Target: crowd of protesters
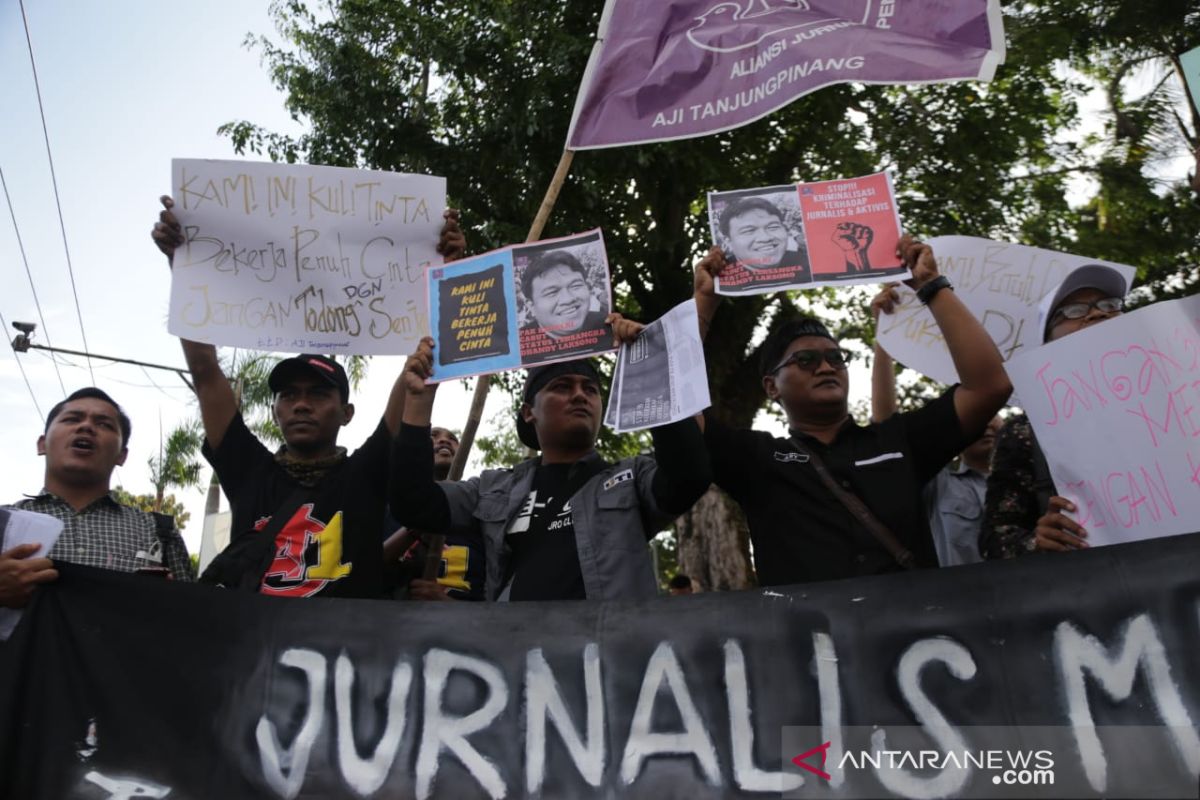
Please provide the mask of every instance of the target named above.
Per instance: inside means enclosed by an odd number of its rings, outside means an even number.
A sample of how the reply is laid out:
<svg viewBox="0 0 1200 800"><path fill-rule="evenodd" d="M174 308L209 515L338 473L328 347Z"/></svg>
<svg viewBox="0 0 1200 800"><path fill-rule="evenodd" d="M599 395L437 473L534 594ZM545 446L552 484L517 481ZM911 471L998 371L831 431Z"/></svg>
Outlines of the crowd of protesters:
<svg viewBox="0 0 1200 800"><path fill-rule="evenodd" d="M777 320L761 349L761 388L787 419L788 436L728 428L713 411L651 430L654 453L608 463L596 448L604 407L601 376L590 360L550 364L528 370L515 423L520 440L535 456L466 480L447 480L459 440L449 429L431 426L437 384L430 384L435 342L425 337L395 379L385 412L371 436L352 453L338 443L340 429L355 416L347 373L338 361L316 353L284 358L268 376L283 445L272 453L247 427L213 346L181 339L204 428L203 454L215 471L231 507L231 542L198 577L202 583L278 596L510 601L652 598L660 591L648 541L691 507L714 483L738 502L748 521L759 584L793 584L1087 548L1087 531L1071 518L1072 504L1057 493L1043 453L1025 415L999 416L1013 390L993 340L939 272L931 247L905 236L896 251L913 275L907 282L938 324L961 381L917 409L897 412L893 361L876 346L870 423L856 423L848 407L850 356L823 320L802 316ZM0 606L22 608L39 585L58 579L55 561L196 581L183 541L171 518L123 506L111 491L112 472L126 458L132 423L116 401L98 388L84 388L52 407L36 446L46 465L41 491L10 506L58 517L65 527L49 553L30 545L5 548L0 533ZM1041 300L1038 328L1047 342L1120 315L1129 286L1120 272L1093 264L1076 270ZM713 282L729 264L725 252L715 247L695 266L694 296L703 338L721 305ZM183 235L168 197L151 235L169 262ZM448 262L463 256L466 245L456 212L447 211L437 248ZM636 340L643 326L614 313L605 320L617 344ZM899 296L887 286L871 304L876 315L893 313ZM670 595L691 593L696 582L682 573L670 581Z"/></svg>

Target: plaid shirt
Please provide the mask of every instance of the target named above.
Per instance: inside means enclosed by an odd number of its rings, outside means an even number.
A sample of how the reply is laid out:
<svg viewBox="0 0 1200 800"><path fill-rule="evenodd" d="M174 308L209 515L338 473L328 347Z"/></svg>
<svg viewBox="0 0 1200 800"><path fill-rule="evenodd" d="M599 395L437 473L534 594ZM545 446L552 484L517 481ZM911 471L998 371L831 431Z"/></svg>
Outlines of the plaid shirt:
<svg viewBox="0 0 1200 800"><path fill-rule="evenodd" d="M118 503L110 492L77 512L63 500L44 489L39 494L20 501L11 507L46 514L63 521L64 529L47 557L72 563L131 573L146 567L167 567L175 580L191 581L195 579L186 547L177 529L173 529L164 542L159 538L155 515Z"/></svg>

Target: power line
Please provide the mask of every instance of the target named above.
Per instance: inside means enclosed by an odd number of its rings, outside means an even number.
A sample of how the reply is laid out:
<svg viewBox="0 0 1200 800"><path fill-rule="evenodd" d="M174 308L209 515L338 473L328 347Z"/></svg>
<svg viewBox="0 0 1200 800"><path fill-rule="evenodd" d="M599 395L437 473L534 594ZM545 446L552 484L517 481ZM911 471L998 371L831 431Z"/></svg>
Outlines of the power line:
<svg viewBox="0 0 1200 800"><path fill-rule="evenodd" d="M44 419L32 387L26 374L20 359L14 354L14 358L19 368L36 410L38 414L39 419ZM9 326L0 313L0 323L6 331Z"/></svg>
<svg viewBox="0 0 1200 800"><path fill-rule="evenodd" d="M31 65L32 72L42 125L52 183L63 243L77 316L83 341L83 349L85 353L90 353L83 322L70 253L52 155L45 116L28 23L23 0L19 2ZM89 354L87 358L89 372L91 372L91 359ZM92 383L95 384L95 377L92 373Z"/></svg>
<svg viewBox="0 0 1200 800"><path fill-rule="evenodd" d="M30 286L40 322L48 345L53 345L48 335L48 330L33 279L30 267L19 231L14 208L7 187L2 168L0 168L0 183L3 187L5 198L10 211L14 231ZM56 361L54 365L62 391L66 395L65 384Z"/></svg>

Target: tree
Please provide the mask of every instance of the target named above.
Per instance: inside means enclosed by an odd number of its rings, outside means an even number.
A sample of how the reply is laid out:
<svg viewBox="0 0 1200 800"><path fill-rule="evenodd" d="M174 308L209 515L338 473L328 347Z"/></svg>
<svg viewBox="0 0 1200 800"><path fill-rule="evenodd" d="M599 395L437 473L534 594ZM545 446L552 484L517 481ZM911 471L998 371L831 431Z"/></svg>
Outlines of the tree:
<svg viewBox="0 0 1200 800"><path fill-rule="evenodd" d="M909 87L838 85L810 94L753 125L700 139L580 153L556 206L547 237L603 225L620 309L634 318L655 319L691 293L691 266L708 241L703 199L709 190L841 177L891 168L896 174L902 218L913 233L979 235L1105 256L1122 251L1156 293L1189 278L1182 266L1196 261L1198 208L1186 191L1158 191L1142 162L1117 159L1063 133L1080 123L1079 101L1096 79L1087 71L1126 48L1162 54L1180 41L1200 41L1200 14L1186 1L1033 0L1006 7L1009 56L993 82ZM477 251L523 240L565 140L569 115L604 3L599 0L562 2L344 0L316 14L301 0L284 0L273 8L281 41L253 37L293 116L309 123L310 131L293 139L240 120L222 127L240 152L265 153L275 159L445 175ZM784 315L818 309L837 335L869 342L871 326L862 293L823 291L740 298L723 306L712 325L707 350L714 413L729 425L749 426L765 402L757 368L758 342ZM736 507L714 492L678 525L680 565L706 588L740 588L752 580L747 541ZM1097 176L1099 189L1091 205L1075 210L1066 198L1076 175ZM1138 223L1157 222L1149 249Z"/></svg>
<svg viewBox="0 0 1200 800"><path fill-rule="evenodd" d="M173 494L166 494L160 498L153 494L144 494L136 495L129 492L120 486L116 486L113 490L116 496L117 502L147 512L158 512L174 517L177 529L182 532L190 519L190 514Z"/></svg>
<svg viewBox="0 0 1200 800"><path fill-rule="evenodd" d="M202 442L203 432L198 420L191 420L183 423L169 434L165 442L160 442L159 456L148 459L151 481L155 488L153 511L161 511L165 490L170 487L185 488L199 487L201 466L197 458Z"/></svg>

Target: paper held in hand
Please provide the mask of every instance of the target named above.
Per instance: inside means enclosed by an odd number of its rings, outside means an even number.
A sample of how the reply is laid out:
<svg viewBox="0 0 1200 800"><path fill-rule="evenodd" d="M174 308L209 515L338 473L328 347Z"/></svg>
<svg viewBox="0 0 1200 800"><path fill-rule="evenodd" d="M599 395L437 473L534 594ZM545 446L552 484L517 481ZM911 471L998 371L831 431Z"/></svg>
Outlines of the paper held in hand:
<svg viewBox="0 0 1200 800"><path fill-rule="evenodd" d="M615 350L611 330L604 322L612 307L611 280L601 231L597 229L568 237L512 246L432 269L428 273L429 314L436 343L432 382L587 357Z"/></svg>
<svg viewBox="0 0 1200 800"><path fill-rule="evenodd" d="M49 515L17 509L0 509L0 552L6 552L23 544L39 544L40 548L33 557L42 558L47 556L62 532L64 525L62 521ZM17 625L23 612L19 609L0 608L0 641L7 640Z"/></svg>
<svg viewBox="0 0 1200 800"><path fill-rule="evenodd" d="M1074 503L1079 510L1073 516L1088 532L1087 541L1094 546L1193 532L1200 517L1200 295L1183 299L1160 303L1095 324L1013 358L1006 366L1049 465L1057 493Z"/></svg>
<svg viewBox="0 0 1200 800"><path fill-rule="evenodd" d="M624 433L668 424L700 413L711 404L702 342L699 335L697 309L694 300L688 300L645 327L635 341L620 348L604 423L620 433Z"/></svg>
<svg viewBox="0 0 1200 800"><path fill-rule="evenodd" d="M185 242L175 251L168 330L177 336L206 343L270 351L368 355L410 353L429 329L425 293L425 268L443 261L436 251L446 202L445 178L333 167L175 158L172 162L173 211L183 227Z"/></svg>
<svg viewBox="0 0 1200 800"><path fill-rule="evenodd" d="M900 226L890 178L885 172L857 178L708 193L710 227L714 243L724 250L728 263L716 280L716 292L724 295L758 294L787 289L807 289L822 285L870 283L912 277L896 255Z"/></svg>
<svg viewBox="0 0 1200 800"><path fill-rule="evenodd" d="M949 278L958 297L986 329L1006 361L1025 350L1042 344L1040 333L1037 329L1038 302L1076 268L1089 264L1110 266L1132 281L1136 271L1133 267L1081 256L973 237L943 236L928 240L941 274ZM914 292L904 286L897 286L902 303L892 314L881 314L877 326L878 341L885 351L902 364L947 385L958 382L958 377L941 333L928 308L917 300Z"/></svg>

